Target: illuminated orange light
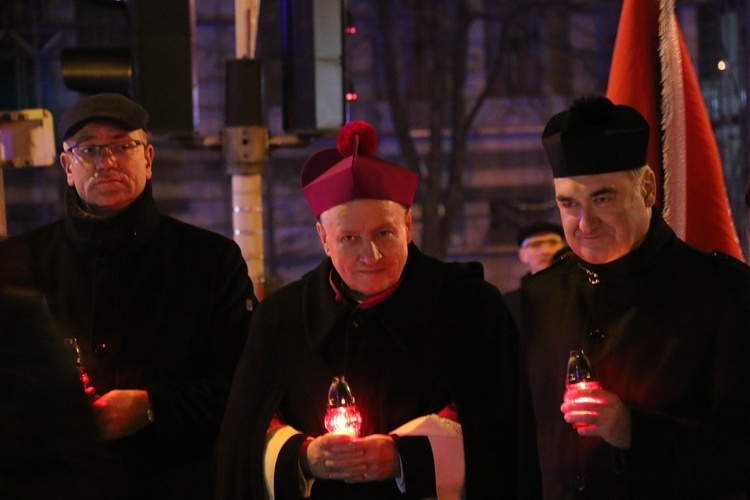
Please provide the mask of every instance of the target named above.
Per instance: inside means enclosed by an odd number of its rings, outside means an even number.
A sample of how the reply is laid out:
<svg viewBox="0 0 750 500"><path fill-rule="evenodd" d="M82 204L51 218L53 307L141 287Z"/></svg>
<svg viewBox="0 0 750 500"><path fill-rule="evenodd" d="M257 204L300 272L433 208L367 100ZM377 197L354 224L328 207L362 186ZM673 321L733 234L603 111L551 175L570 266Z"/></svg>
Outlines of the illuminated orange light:
<svg viewBox="0 0 750 500"><path fill-rule="evenodd" d="M573 400L572 402L577 403L591 403L602 404L604 401L600 399L591 397L581 397Z"/></svg>
<svg viewBox="0 0 750 500"><path fill-rule="evenodd" d="M90 381L90 379L85 367L81 366L78 366L77 369L79 374L79 378L81 382L84 389L86 389L87 388Z"/></svg>
<svg viewBox="0 0 750 500"><path fill-rule="evenodd" d="M343 434L358 438L361 426L361 415L355 406L343 406L336 408L329 408L326 413L324 424L328 432L334 434Z"/></svg>
<svg viewBox="0 0 750 500"><path fill-rule="evenodd" d="M571 390L592 389L599 389L601 388L598 381L590 381L588 382L581 382L574 384L569 384L566 388L566 402L568 399L567 393ZM571 400L568 402L579 403L591 403L600 404L604 402L601 399L588 396L583 396ZM569 415L578 416L598 416L600 413L593 411L586 411L580 410L578 411L573 411L569 412ZM573 423L572 426L577 429L588 427L594 427L593 425L584 423Z"/></svg>
<svg viewBox="0 0 750 500"><path fill-rule="evenodd" d="M589 381L587 382L580 382L572 384L567 385L567 390L574 389L582 390L585 389L602 389L598 381Z"/></svg>

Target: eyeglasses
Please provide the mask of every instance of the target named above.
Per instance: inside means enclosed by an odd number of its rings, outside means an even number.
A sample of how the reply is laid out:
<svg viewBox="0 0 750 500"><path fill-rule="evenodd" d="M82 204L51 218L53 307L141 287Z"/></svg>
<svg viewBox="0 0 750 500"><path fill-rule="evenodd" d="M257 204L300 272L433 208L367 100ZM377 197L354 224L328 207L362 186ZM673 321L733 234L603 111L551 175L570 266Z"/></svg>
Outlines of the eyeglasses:
<svg viewBox="0 0 750 500"><path fill-rule="evenodd" d="M139 146L145 146L144 142L137 140L130 140L102 145L89 145L73 146L64 151L67 153L72 153L84 163L89 164L95 164L101 160L102 151L106 149L109 153L117 158L125 158L134 156Z"/></svg>

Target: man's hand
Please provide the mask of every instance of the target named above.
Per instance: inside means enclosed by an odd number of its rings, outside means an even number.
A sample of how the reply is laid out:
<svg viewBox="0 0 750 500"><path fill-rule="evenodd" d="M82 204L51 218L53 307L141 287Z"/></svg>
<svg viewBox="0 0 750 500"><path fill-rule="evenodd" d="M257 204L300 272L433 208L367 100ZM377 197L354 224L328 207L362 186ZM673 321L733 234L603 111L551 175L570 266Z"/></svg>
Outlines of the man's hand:
<svg viewBox="0 0 750 500"><path fill-rule="evenodd" d="M565 394L563 403L560 408L564 415L565 421L575 426L580 436L595 436L600 437L612 446L623 449L629 449L631 445L631 418L629 410L616 394L600 389L580 389L571 387Z"/></svg>
<svg viewBox="0 0 750 500"><path fill-rule="evenodd" d="M131 435L150 424L147 414L149 406L149 401L147 392L143 390L113 390L95 399L91 404L102 440L112 440Z"/></svg>
<svg viewBox="0 0 750 500"><path fill-rule="evenodd" d="M360 439L355 439L345 435L327 434L314 439L307 448L307 457L311 472L316 478L342 480L349 482L379 481L396 478L400 473L400 459L393 439L386 435L373 435Z"/></svg>

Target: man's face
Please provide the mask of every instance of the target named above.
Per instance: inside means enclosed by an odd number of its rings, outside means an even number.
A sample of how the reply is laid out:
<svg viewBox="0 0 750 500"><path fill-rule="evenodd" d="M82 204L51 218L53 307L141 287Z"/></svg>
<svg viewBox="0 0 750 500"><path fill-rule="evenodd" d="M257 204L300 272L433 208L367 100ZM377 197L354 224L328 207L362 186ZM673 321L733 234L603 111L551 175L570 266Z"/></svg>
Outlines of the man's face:
<svg viewBox="0 0 750 500"><path fill-rule="evenodd" d="M532 275L550 266L552 262L553 257L557 251L563 248L564 244L561 236L553 232L544 232L534 234L524 239L518 251L519 258L528 268Z"/></svg>
<svg viewBox="0 0 750 500"><path fill-rule="evenodd" d="M97 160L87 161L72 152L68 153L64 152L60 155L61 164L66 173L68 185L75 188L80 197L93 213L102 214L120 211L132 203L143 191L147 181L152 175L151 167L154 155L153 146L146 144L146 135L143 130L125 131L113 124L101 123L89 123L64 143L64 148L121 144L135 139L143 144L126 151L119 151L114 154L110 149L104 148Z"/></svg>
<svg viewBox="0 0 750 500"><path fill-rule="evenodd" d="M317 224L317 230L325 252L332 259L333 265L347 286L355 291L368 296L384 291L398 282L406 262L408 253L407 245L411 242L412 219L410 210L395 202L384 200L353 200L325 211Z"/></svg>
<svg viewBox="0 0 750 500"><path fill-rule="evenodd" d="M629 253L641 244L648 230L652 207L655 202L655 178L650 168L646 168L641 174L634 177L629 172L621 172L554 179L556 197L562 220L567 242L575 254L591 264L604 264L615 260Z"/></svg>

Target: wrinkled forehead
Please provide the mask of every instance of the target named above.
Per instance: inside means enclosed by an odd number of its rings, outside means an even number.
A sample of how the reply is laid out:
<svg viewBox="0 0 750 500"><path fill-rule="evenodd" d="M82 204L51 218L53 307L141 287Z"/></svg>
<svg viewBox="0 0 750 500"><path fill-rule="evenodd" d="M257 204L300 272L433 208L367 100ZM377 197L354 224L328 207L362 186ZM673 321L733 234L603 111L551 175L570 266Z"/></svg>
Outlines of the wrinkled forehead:
<svg viewBox="0 0 750 500"><path fill-rule="evenodd" d="M631 187L633 184L633 177L627 171L599 174L556 178L554 180L555 193L558 197L563 196L587 196L599 192L610 190L619 190L625 187Z"/></svg>
<svg viewBox="0 0 750 500"><path fill-rule="evenodd" d="M353 226L351 225L363 226L374 225L395 221L403 221L405 213L410 209L401 204L390 200L356 199L345 203L337 205L321 213L320 220L323 225L329 227L344 225Z"/></svg>

